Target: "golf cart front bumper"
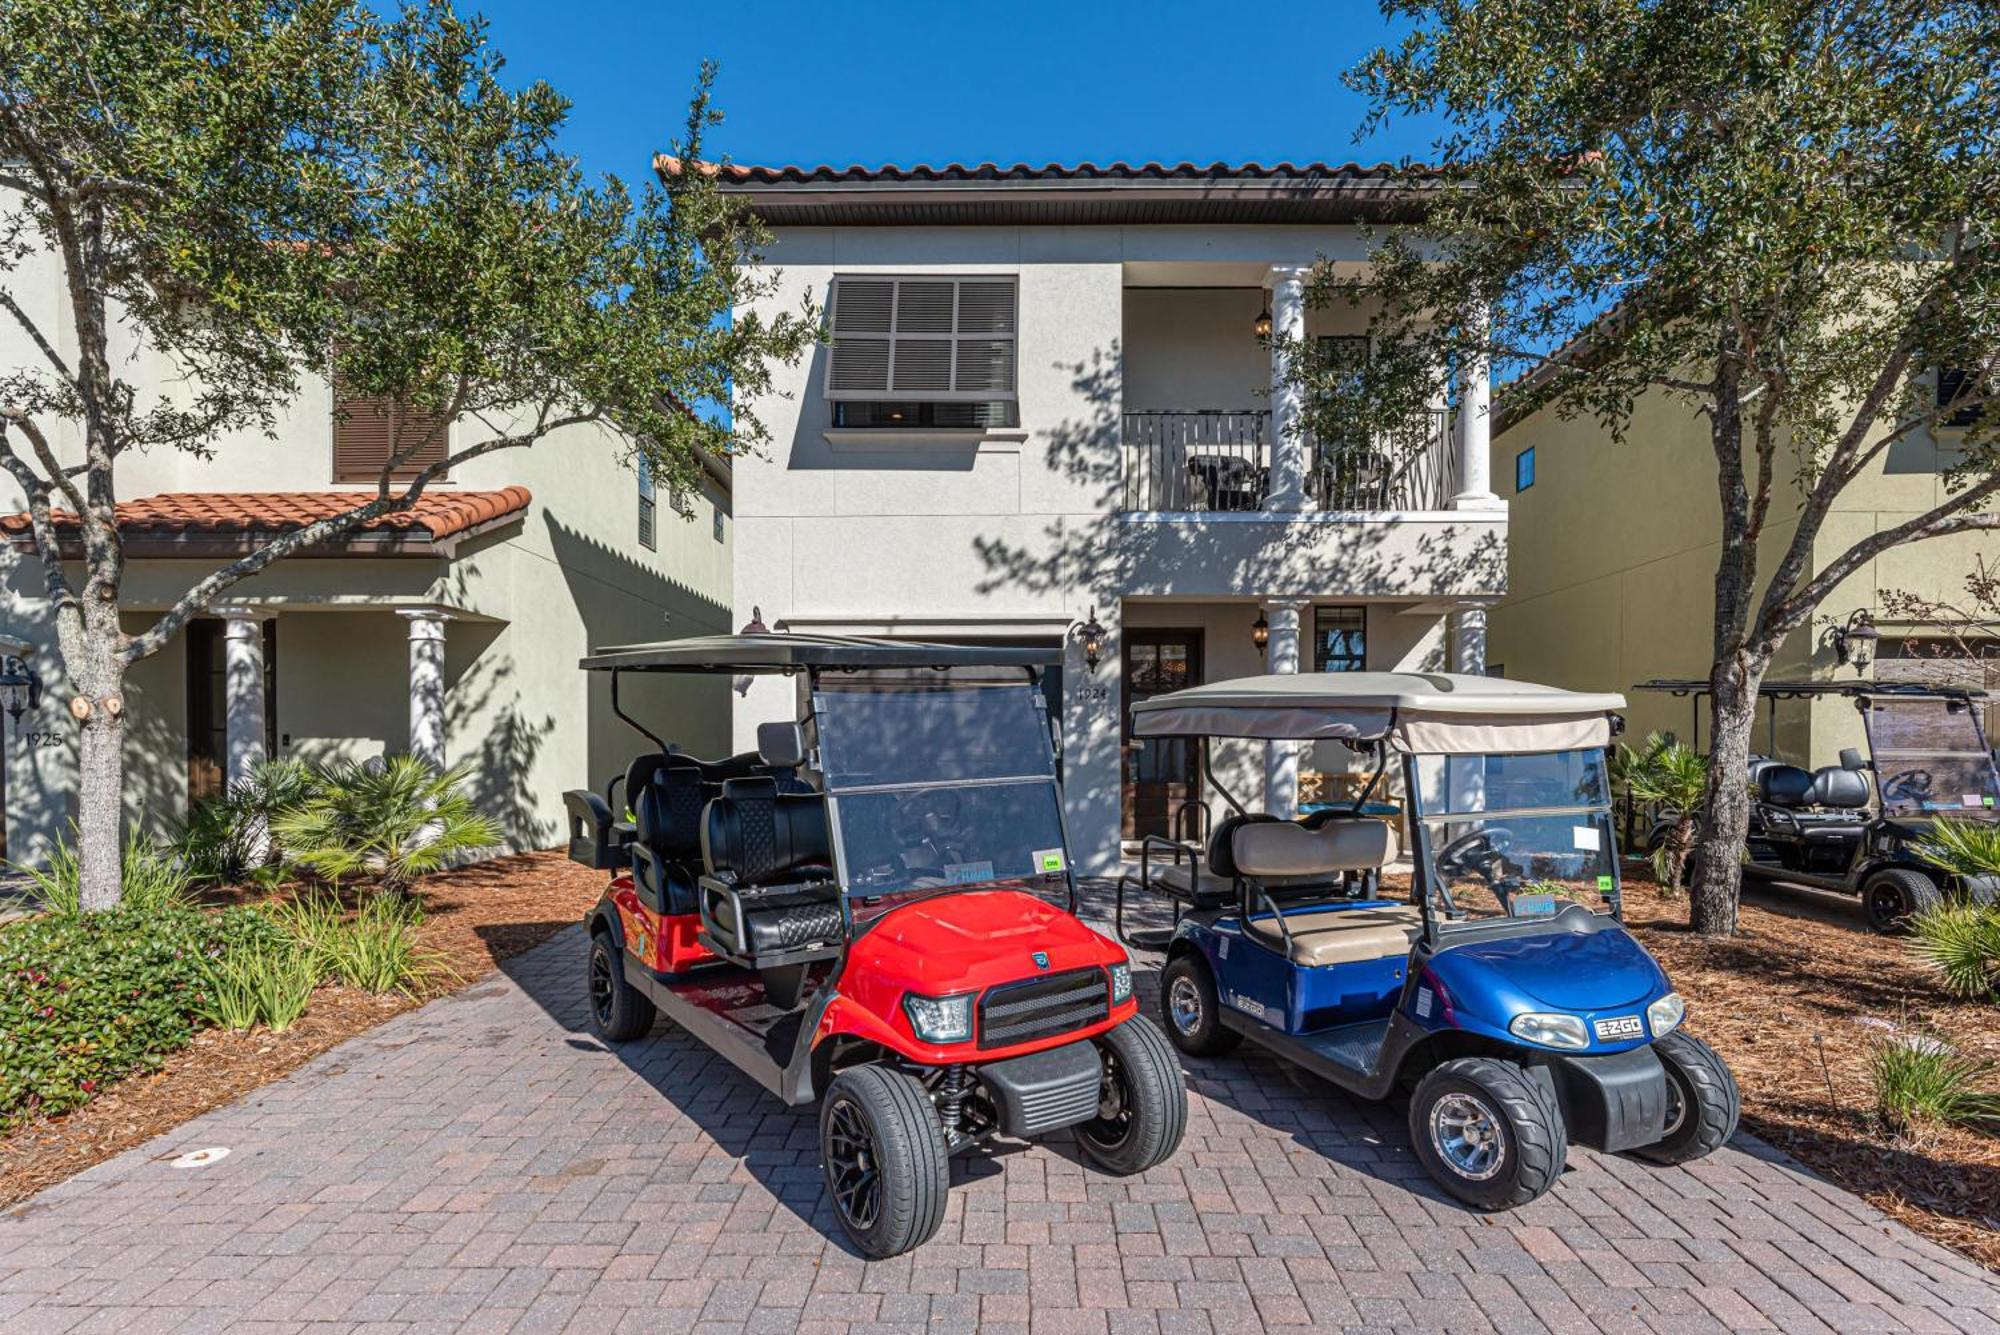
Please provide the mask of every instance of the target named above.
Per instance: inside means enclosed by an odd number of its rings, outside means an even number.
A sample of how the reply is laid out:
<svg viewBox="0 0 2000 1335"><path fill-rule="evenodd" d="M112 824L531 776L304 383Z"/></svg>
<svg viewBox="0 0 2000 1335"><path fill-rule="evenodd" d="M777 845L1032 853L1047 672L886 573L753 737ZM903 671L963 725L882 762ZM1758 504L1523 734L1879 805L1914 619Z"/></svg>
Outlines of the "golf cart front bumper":
<svg viewBox="0 0 2000 1335"><path fill-rule="evenodd" d="M1605 1152L1616 1153L1655 1144L1664 1133L1668 1096L1667 1077L1661 1062L1649 1045L1618 1053L1555 1058L1550 1067L1571 1141Z"/></svg>
<svg viewBox="0 0 2000 1335"><path fill-rule="evenodd" d="M1088 1120L1098 1115L1103 1066L1094 1042L1083 1040L978 1067L976 1072L997 1111L1000 1130L1009 1137L1028 1138Z"/></svg>

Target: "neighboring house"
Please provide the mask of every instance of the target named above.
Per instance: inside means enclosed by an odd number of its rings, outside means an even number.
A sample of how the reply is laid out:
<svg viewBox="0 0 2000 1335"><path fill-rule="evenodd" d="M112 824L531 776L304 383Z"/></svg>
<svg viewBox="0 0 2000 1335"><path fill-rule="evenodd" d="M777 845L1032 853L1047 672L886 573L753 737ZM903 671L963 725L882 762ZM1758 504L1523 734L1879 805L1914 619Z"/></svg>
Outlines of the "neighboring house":
<svg viewBox="0 0 2000 1335"><path fill-rule="evenodd" d="M720 632L730 627L730 475L722 462L710 466L700 495L655 497L608 434L594 426L565 429L529 448L485 455L430 486L413 511L385 518L324 549L283 560L230 590L224 603L130 673L126 800L130 816L159 829L264 755L363 758L407 749L471 769L470 791L515 847L550 846L562 832L561 792L620 771L640 742L612 717L603 679L576 666L591 646ZM136 632L201 576L270 535L348 507L373 490L396 420L364 402L337 406L324 381L307 384L268 440L249 432L221 441L210 459L164 450L120 459L118 514L129 560L123 591ZM75 810L75 739L39 563L20 515L0 521L0 633L49 687L39 708L6 722L6 856L40 861ZM726 692L720 687L657 692L633 682L631 701L658 707L661 726L700 752L728 748ZM35 354L12 322L0 329L0 372L31 364ZM51 265L28 272L45 286L14 295L54 310L58 277ZM0 483L0 513L19 512L24 500L10 479Z"/></svg>
<svg viewBox="0 0 2000 1335"><path fill-rule="evenodd" d="M1362 225L1410 217L1417 199L1389 184L1386 167L1121 165L1103 167L709 168L774 231L765 262L782 271L771 311L812 299L828 312L831 339L755 405L774 435L764 455L736 460L735 618L812 632L1065 647L1049 693L1059 705L1071 843L1084 868L1115 867L1122 838L1168 832L1184 799L1221 804L1184 744L1130 741L1126 720L1132 700L1197 682L1272 671L1483 667L1482 610L1503 592L1507 514L1486 483L1485 371L1470 372L1459 394L1476 408L1449 422L1445 396L1399 440L1318 445L1296 430L1297 391L1277 389L1267 329L1315 341L1329 356L1367 356L1362 313L1305 309L1303 285L1315 260L1364 267L1370 247ZM1330 743L1300 760L1287 744L1219 746L1217 772L1244 801L1283 812L1293 805L1302 767L1307 797L1349 791L1347 752ZM782 684L759 681L736 712L737 742L790 706ZM1101 662L1087 666L1082 626L1101 626Z"/></svg>
<svg viewBox="0 0 2000 1335"><path fill-rule="evenodd" d="M1495 415L1492 471L1513 513L1507 595L1490 616L1489 658L1506 676L1572 688L1627 691L1629 733L1666 731L1707 746L1707 700L1629 690L1651 679L1706 679L1712 663L1714 580L1720 548L1721 512L1707 420L1666 390L1642 393L1622 442L1586 414L1566 421L1554 409ZM2000 689L2000 677L1975 663L1940 661L1943 643L1924 627L1896 623L1883 611L1882 590L1901 590L1931 599L1960 600L1978 557L2000 561L2000 536L1970 532L1893 548L1836 588L1810 628L1795 632L1775 657L1766 680L1948 680ZM1953 430L1915 434L1888 449L1871 472L1846 488L1813 545L1815 571L1870 531L1911 518L1947 498L1944 471L1953 457ZM1835 764L1841 748L1861 745L1860 719L1850 699L1787 699L1761 707L1752 747L1809 767ZM1795 534L1798 497L1796 477L1778 477L1759 567L1772 569ZM1839 660L1835 631L1860 611L1881 630L1865 670Z"/></svg>

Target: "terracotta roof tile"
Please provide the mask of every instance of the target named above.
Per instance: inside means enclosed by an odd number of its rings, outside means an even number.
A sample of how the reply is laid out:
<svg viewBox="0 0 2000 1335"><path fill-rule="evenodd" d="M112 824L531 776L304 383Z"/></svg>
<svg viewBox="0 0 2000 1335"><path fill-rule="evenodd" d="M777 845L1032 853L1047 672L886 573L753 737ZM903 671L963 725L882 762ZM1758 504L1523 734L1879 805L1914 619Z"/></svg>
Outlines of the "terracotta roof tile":
<svg viewBox="0 0 2000 1335"><path fill-rule="evenodd" d="M126 537L280 534L341 513L368 498L365 492L328 490L299 492L168 492L118 503L116 510L119 528ZM526 509L532 498L527 487L511 486L498 490L425 492L410 509L381 516L359 527L355 532L399 534L438 541ZM0 531L13 538L27 535L32 527L25 512L0 516ZM72 533L78 527L74 515L59 510L54 515L59 532Z"/></svg>
<svg viewBox="0 0 2000 1335"><path fill-rule="evenodd" d="M875 183L879 182L1135 180L1246 180L1377 181L1394 177L1436 177L1436 169L1420 164L1304 163L1177 163L1116 161L1103 165L1087 162L1071 165L1052 163L1037 166L1023 162L1003 166L992 162L867 166L857 165L774 166L703 162L694 165L702 172L735 182L762 184L821 182ZM655 156L654 169L667 175L679 174L686 164L679 158L665 153Z"/></svg>

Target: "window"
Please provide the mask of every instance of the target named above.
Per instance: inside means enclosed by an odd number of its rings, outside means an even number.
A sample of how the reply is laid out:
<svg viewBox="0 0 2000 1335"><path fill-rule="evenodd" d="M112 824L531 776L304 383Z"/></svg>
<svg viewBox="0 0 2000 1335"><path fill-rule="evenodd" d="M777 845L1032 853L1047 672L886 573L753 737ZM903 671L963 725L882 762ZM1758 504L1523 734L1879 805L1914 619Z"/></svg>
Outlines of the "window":
<svg viewBox="0 0 2000 1335"><path fill-rule="evenodd" d="M409 457L400 461L390 477L405 480L447 456L449 445L448 423L431 413L384 398L352 396L337 391L334 430L333 480L338 483L377 483L390 459L403 450L410 450Z"/></svg>
<svg viewBox="0 0 2000 1335"><path fill-rule="evenodd" d="M1343 672L1364 670L1366 655L1366 608L1358 606L1344 607L1317 607L1314 612L1313 669L1319 672Z"/></svg>
<svg viewBox="0 0 2000 1335"><path fill-rule="evenodd" d="M1977 385L1968 385L1969 373L1962 368L1940 368L1936 378L1936 404L1939 409L1946 408L1962 395L1979 392ZM1982 416L1983 403L1955 410L1946 418L1943 424L1950 427L1964 427L1976 424Z"/></svg>
<svg viewBox="0 0 2000 1335"><path fill-rule="evenodd" d="M637 463L638 483L638 540L641 546L649 550L656 549L656 495L649 462L642 456Z"/></svg>
<svg viewBox="0 0 2000 1335"><path fill-rule="evenodd" d="M1532 446L1519 452L1516 457L1515 480L1517 494L1529 489L1535 484L1535 450Z"/></svg>
<svg viewBox="0 0 2000 1335"><path fill-rule="evenodd" d="M1016 280L1012 277L885 277L843 276L834 279L831 298L832 343L824 392L833 406L833 425L855 427L987 427L1016 424Z"/></svg>

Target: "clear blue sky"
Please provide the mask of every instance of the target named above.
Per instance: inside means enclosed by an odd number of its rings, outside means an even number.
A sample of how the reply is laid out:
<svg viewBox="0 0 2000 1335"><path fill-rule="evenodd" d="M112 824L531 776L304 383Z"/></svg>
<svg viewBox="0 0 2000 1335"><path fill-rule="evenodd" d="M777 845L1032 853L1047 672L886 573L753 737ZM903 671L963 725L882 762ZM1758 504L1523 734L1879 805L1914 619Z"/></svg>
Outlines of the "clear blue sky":
<svg viewBox="0 0 2000 1335"><path fill-rule="evenodd" d="M717 99L727 118L711 145L741 163L1015 162L1375 160L1429 155L1429 127L1405 123L1361 146L1352 140L1364 106L1340 84L1340 73L1388 34L1373 0L1335 0L1313 5L1164 2L828 3L642 3L630 0L465 0L464 8L485 13L514 80L546 79L575 103L566 143L591 171L637 176L678 131L701 59L720 61Z"/></svg>

